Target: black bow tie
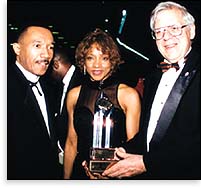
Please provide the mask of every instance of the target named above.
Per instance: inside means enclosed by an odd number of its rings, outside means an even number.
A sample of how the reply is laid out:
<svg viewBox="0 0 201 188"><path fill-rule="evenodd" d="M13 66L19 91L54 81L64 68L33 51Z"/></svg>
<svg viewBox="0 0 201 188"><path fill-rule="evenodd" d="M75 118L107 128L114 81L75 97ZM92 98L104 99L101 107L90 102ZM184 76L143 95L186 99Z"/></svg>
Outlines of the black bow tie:
<svg viewBox="0 0 201 188"><path fill-rule="evenodd" d="M39 89L37 85L38 81L34 83L34 82L29 81L29 86L32 87L36 87L36 89L37 89L40 96L42 96L42 94Z"/></svg>
<svg viewBox="0 0 201 188"><path fill-rule="evenodd" d="M162 72L166 72L169 68L175 68L177 72L177 69L178 71L180 67L179 67L178 63L171 63L171 64L164 62L162 62L158 65L156 66L162 70Z"/></svg>

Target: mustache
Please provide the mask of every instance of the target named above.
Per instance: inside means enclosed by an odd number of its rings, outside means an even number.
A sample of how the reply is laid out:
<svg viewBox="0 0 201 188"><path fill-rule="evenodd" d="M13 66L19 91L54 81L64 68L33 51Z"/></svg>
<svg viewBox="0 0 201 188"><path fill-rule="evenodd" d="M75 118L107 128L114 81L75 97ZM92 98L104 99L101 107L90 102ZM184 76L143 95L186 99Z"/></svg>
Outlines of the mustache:
<svg viewBox="0 0 201 188"><path fill-rule="evenodd" d="M35 62L40 63L45 63L46 65L50 63L51 62L47 59L41 59L43 60L38 60Z"/></svg>

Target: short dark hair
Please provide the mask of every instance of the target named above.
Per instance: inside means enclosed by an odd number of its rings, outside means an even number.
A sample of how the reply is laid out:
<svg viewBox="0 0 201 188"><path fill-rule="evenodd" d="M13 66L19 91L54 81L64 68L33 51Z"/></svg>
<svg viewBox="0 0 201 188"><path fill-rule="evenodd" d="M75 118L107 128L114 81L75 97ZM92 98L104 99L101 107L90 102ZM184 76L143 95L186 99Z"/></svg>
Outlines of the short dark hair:
<svg viewBox="0 0 201 188"><path fill-rule="evenodd" d="M67 64L72 64L72 61L70 57L70 53L68 53L68 49L63 47L55 47L54 50L54 56L59 55L60 55L60 56L64 61L63 62Z"/></svg>
<svg viewBox="0 0 201 188"><path fill-rule="evenodd" d="M19 28L17 32L16 31L16 35L14 39L15 41L13 42L19 42L20 38L23 37L23 36L27 31L30 27L42 27L47 29L51 31L51 29L46 25L48 24L38 23L33 22L31 23L26 23L23 25L19 26Z"/></svg>

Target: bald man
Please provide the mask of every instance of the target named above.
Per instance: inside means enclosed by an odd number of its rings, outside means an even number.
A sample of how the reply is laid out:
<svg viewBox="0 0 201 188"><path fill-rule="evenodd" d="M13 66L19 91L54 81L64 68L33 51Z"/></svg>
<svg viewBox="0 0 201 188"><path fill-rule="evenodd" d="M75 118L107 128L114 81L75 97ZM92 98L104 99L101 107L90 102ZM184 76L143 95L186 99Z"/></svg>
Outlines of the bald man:
<svg viewBox="0 0 201 188"><path fill-rule="evenodd" d="M53 110L51 110L51 105L50 101L52 100L46 92L46 85L42 82L41 77L46 72L53 57L54 41L51 31L46 28L39 26L28 26L20 34L16 42L12 44L16 57L16 61L10 66L8 71L7 94L7 179L26 179L30 180L37 179L60 179L60 173L56 140L53 124L54 119Z"/></svg>

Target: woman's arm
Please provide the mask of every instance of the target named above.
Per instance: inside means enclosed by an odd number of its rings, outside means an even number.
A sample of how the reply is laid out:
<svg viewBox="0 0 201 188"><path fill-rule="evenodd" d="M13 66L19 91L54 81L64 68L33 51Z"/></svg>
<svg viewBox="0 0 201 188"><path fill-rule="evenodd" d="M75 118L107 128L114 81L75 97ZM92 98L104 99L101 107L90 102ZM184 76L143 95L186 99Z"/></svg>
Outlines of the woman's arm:
<svg viewBox="0 0 201 188"><path fill-rule="evenodd" d="M135 136L135 135L139 130L139 125L141 110L141 103L139 95L136 89L135 89L124 84L120 84L118 90L118 99L121 106L126 116L126 126L127 140L129 140Z"/></svg>

